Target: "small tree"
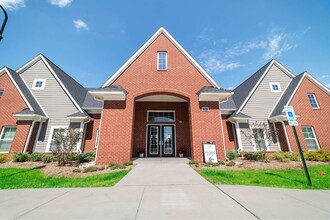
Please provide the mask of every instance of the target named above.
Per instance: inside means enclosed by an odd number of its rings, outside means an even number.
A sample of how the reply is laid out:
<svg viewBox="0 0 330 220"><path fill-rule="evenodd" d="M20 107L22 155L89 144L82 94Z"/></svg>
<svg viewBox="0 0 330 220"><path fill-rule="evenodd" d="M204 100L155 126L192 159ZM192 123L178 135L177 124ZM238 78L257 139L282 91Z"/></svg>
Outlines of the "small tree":
<svg viewBox="0 0 330 220"><path fill-rule="evenodd" d="M267 122L260 122L256 121L249 125L250 126L248 130L242 130L242 133L251 144L253 146L255 145L256 147L262 155L262 157L264 161L268 161L266 157L266 152L271 143L276 141L277 131L276 129L270 129L270 127Z"/></svg>
<svg viewBox="0 0 330 220"><path fill-rule="evenodd" d="M77 145L80 140L82 136L82 132L78 131L77 129L69 128L67 129L63 129L58 132L55 133L54 136L52 143L55 147L52 151L55 156L57 157L59 166L64 166L66 161L67 155L72 154L75 150L76 152Z"/></svg>

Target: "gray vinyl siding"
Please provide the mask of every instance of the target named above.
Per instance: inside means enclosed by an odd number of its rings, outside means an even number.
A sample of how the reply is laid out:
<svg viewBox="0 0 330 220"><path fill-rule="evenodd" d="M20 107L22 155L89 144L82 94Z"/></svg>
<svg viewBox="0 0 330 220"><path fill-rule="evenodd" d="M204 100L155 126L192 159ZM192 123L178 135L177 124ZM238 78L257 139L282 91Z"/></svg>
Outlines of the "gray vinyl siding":
<svg viewBox="0 0 330 220"><path fill-rule="evenodd" d="M78 110L63 89L59 83L55 78L47 67L41 59L33 65L22 73L21 73L23 78L27 84L30 89L35 79L46 79L45 88L42 90L31 90L45 111L49 118L47 122L43 123L38 140L35 147L35 152L45 152L49 136L50 131L52 126L64 126L69 127L70 121L67 116L77 112ZM74 127L78 127L75 124Z"/></svg>
<svg viewBox="0 0 330 220"><path fill-rule="evenodd" d="M250 124L255 121L262 122L267 122L269 114L270 114L285 89L290 81L291 78L279 68L275 65L272 66L255 91L250 98L246 104L243 108L241 112L251 117ZM241 134L243 150L246 151L253 151L253 147L250 142L246 140L245 135ZM279 83L281 88L281 92L271 92L270 83ZM274 151L279 150L278 142L272 143L269 147L270 151Z"/></svg>

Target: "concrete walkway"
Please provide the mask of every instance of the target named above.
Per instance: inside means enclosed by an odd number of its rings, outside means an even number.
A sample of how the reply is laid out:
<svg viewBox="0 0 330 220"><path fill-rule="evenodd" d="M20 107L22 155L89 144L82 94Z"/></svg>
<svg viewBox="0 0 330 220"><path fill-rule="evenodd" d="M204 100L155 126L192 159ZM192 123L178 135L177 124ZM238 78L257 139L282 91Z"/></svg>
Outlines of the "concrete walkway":
<svg viewBox="0 0 330 220"><path fill-rule="evenodd" d="M289 218L304 219L308 218L329 219L330 199L330 191L318 191L298 190L276 189L260 187L228 186L214 186L206 181L187 165L188 159L173 158L169 159L136 159L137 166L114 187L104 188L45 189L11 190L0 190L0 219L121 219L250 219Z"/></svg>

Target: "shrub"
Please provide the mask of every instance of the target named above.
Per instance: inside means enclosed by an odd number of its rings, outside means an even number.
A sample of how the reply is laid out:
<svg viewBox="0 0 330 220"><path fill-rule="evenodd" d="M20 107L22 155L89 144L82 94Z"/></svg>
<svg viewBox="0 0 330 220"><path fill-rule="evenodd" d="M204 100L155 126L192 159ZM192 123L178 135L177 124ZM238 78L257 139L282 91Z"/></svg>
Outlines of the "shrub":
<svg viewBox="0 0 330 220"><path fill-rule="evenodd" d="M102 167L98 167L98 170L105 170L105 167L103 165Z"/></svg>
<svg viewBox="0 0 330 220"><path fill-rule="evenodd" d="M294 152L284 152L278 151L276 152L269 157L270 160L276 160L280 162L284 162L297 161L299 160L299 154Z"/></svg>
<svg viewBox="0 0 330 220"><path fill-rule="evenodd" d="M243 152L243 155L245 159L250 160L256 160L254 161L262 160L263 158L263 152Z"/></svg>
<svg viewBox="0 0 330 220"><path fill-rule="evenodd" d="M38 161L42 161L42 160L45 155L41 153L35 152L33 152L30 156L30 158L29 159L34 162Z"/></svg>
<svg viewBox="0 0 330 220"><path fill-rule="evenodd" d="M97 151L91 151L89 152L85 152L81 154L79 154L78 159L80 163L89 162L94 161L95 160L96 152Z"/></svg>
<svg viewBox="0 0 330 220"><path fill-rule="evenodd" d="M235 162L233 161L228 161L230 162L226 163L226 166L235 166Z"/></svg>
<svg viewBox="0 0 330 220"><path fill-rule="evenodd" d="M133 165L133 162L132 161L128 161L123 164L125 166L129 166Z"/></svg>
<svg viewBox="0 0 330 220"><path fill-rule="evenodd" d="M111 163L107 166L110 168L111 168L117 164Z"/></svg>
<svg viewBox="0 0 330 220"><path fill-rule="evenodd" d="M119 164L114 164L111 168L113 170L120 169L124 169L127 168L123 165Z"/></svg>
<svg viewBox="0 0 330 220"><path fill-rule="evenodd" d="M236 150L228 150L226 154L226 156L227 156L229 160L233 160L237 158L238 156L238 154Z"/></svg>
<svg viewBox="0 0 330 220"><path fill-rule="evenodd" d="M17 153L15 152L13 156L13 162L25 162L30 160L30 156L29 154L25 152L21 152Z"/></svg>
<svg viewBox="0 0 330 220"><path fill-rule="evenodd" d="M305 159L309 161L321 161L323 162L330 161L330 151L323 150L321 149L322 150L312 151L308 151L304 152Z"/></svg>
<svg viewBox="0 0 330 220"><path fill-rule="evenodd" d="M0 154L0 163L4 163L8 161L8 154Z"/></svg>
<svg viewBox="0 0 330 220"><path fill-rule="evenodd" d="M208 162L207 164L210 166L215 167L221 165L217 162L218 163L212 162Z"/></svg>
<svg viewBox="0 0 330 220"><path fill-rule="evenodd" d="M75 169L71 171L74 173L80 173L82 171L79 169Z"/></svg>
<svg viewBox="0 0 330 220"><path fill-rule="evenodd" d="M83 171L84 173L89 172L95 172L99 169L95 166L92 166L88 167Z"/></svg>
<svg viewBox="0 0 330 220"><path fill-rule="evenodd" d="M226 163L223 161L222 161L217 162L221 165L225 165Z"/></svg>
<svg viewBox="0 0 330 220"><path fill-rule="evenodd" d="M75 153L71 153L73 154L69 154L66 156L66 160L69 161L78 161L79 159L79 154Z"/></svg>
<svg viewBox="0 0 330 220"><path fill-rule="evenodd" d="M196 165L200 164L196 161L192 160L188 162L190 163L188 164L192 165Z"/></svg>
<svg viewBox="0 0 330 220"><path fill-rule="evenodd" d="M42 159L43 164L44 163L48 163L53 162L55 158L53 157L55 156L49 155L44 155Z"/></svg>

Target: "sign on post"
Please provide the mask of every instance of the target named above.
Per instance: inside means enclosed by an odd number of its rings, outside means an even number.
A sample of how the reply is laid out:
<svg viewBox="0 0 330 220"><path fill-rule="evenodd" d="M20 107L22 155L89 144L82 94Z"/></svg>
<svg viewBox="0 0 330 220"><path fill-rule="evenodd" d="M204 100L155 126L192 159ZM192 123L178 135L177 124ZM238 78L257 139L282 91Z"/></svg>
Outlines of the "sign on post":
<svg viewBox="0 0 330 220"><path fill-rule="evenodd" d="M204 156L205 162L206 163L210 162L215 163L217 163L218 162L216 150L216 145L213 143L203 143Z"/></svg>
<svg viewBox="0 0 330 220"><path fill-rule="evenodd" d="M288 119L288 122L290 126L298 126L298 122L296 120L296 116L294 110L292 106L285 106L284 108L286 115Z"/></svg>

